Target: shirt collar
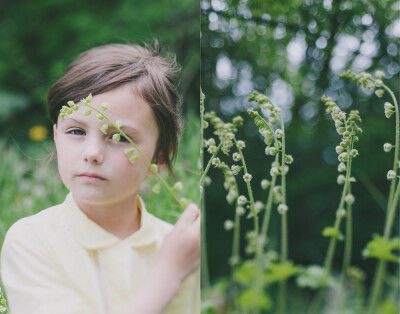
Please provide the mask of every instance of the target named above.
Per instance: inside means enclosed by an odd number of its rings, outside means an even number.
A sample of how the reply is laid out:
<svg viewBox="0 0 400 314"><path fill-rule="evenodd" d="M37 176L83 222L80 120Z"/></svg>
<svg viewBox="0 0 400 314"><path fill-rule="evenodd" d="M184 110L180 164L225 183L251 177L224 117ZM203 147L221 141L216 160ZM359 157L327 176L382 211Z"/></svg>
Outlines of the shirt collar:
<svg viewBox="0 0 400 314"><path fill-rule="evenodd" d="M137 197L137 204L138 208L141 212L141 222L139 230L128 237L122 240L104 229L88 218L78 206L74 200L70 192L62 205L62 223L71 234L81 245L87 249L93 249L93 250L112 246L122 242L126 242L133 247L139 247L151 245L154 242L159 238L156 227L153 220L153 216L147 212L144 203L140 197Z"/></svg>

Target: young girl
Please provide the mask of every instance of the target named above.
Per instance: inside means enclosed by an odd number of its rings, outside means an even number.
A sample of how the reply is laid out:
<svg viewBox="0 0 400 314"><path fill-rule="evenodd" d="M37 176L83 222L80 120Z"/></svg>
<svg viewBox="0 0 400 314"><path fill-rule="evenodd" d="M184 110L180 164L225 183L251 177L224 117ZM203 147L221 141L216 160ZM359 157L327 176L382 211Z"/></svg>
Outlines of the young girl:
<svg viewBox="0 0 400 314"><path fill-rule="evenodd" d="M151 170L142 157L132 164L124 151L131 145L123 138L117 142L112 137L117 131L110 127L105 133L100 130L105 121L99 120L94 113L86 117L84 106L65 117L60 117L60 109L71 100L77 102L91 93L93 97L91 104L100 110L103 103L109 104L106 114L112 121L121 121L123 131L129 136L152 163L157 165L159 171L166 167L170 168L176 153L180 130L180 99L174 84L175 62L157 55L157 50L133 45L114 44L94 48L82 54L69 67L65 75L51 87L48 96L48 107L53 124L59 171L62 180L70 192L63 203L44 210L33 216L21 219L11 227L6 236L1 256L1 273L11 314L73 314L83 313L103 314L200 313L199 301L199 272L194 273L200 262L200 234L199 211L194 204L190 204L174 227L148 213L143 202L137 195L140 185ZM159 206L165 206L160 198Z"/></svg>

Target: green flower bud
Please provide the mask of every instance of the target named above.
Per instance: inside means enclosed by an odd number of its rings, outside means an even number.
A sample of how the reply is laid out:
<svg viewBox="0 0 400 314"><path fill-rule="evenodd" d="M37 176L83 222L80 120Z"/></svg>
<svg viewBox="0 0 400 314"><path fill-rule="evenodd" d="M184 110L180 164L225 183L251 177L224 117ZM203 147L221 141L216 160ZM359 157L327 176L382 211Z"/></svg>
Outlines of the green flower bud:
<svg viewBox="0 0 400 314"><path fill-rule="evenodd" d="M157 164L152 164L150 168L150 169L153 173L157 173L158 172L158 168Z"/></svg>
<svg viewBox="0 0 400 314"><path fill-rule="evenodd" d="M338 171L341 172L346 171L347 169L346 165L344 164L346 163L341 162L338 166Z"/></svg>
<svg viewBox="0 0 400 314"><path fill-rule="evenodd" d="M390 152L393 147L393 145L389 143L385 143L383 147L384 147L384 151L386 152Z"/></svg>
<svg viewBox="0 0 400 314"><path fill-rule="evenodd" d="M238 161L242 158L241 157L239 153L234 153L232 156L232 157L234 161Z"/></svg>
<svg viewBox="0 0 400 314"><path fill-rule="evenodd" d="M243 176L244 181L246 182L250 182L252 178L252 175L248 173L245 173Z"/></svg>
<svg viewBox="0 0 400 314"><path fill-rule="evenodd" d="M237 146L240 150L241 149L245 148L245 142L241 140L237 141Z"/></svg>
<svg viewBox="0 0 400 314"><path fill-rule="evenodd" d="M92 112L92 109L88 109L90 110L85 110L84 114L85 116L89 116Z"/></svg>
<svg viewBox="0 0 400 314"><path fill-rule="evenodd" d="M129 160L131 163L134 163L138 160L139 156L138 155L134 155L130 157Z"/></svg>
<svg viewBox="0 0 400 314"><path fill-rule="evenodd" d="M272 176L276 176L280 174L278 173L280 173L278 168L274 167L272 167L270 171L270 175Z"/></svg>
<svg viewBox="0 0 400 314"><path fill-rule="evenodd" d="M393 170L389 170L387 174L387 178L389 181L395 179L396 177L396 172Z"/></svg>
<svg viewBox="0 0 400 314"><path fill-rule="evenodd" d="M213 157L212 164L214 167L218 167L221 163L220 159L217 157L215 157L214 159Z"/></svg>
<svg viewBox="0 0 400 314"><path fill-rule="evenodd" d="M101 105L102 111L106 111L108 108L109 104L105 103L102 103Z"/></svg>
<svg viewBox="0 0 400 314"><path fill-rule="evenodd" d="M128 155L132 155L134 153L134 149L133 148L129 148L125 150L125 154Z"/></svg>
<svg viewBox="0 0 400 314"><path fill-rule="evenodd" d="M76 104L72 101L68 101L67 104L69 107L74 107L75 105Z"/></svg>
<svg viewBox="0 0 400 314"><path fill-rule="evenodd" d="M384 92L384 90L383 89L379 89L375 91L376 96L380 98L383 96Z"/></svg>
<svg viewBox="0 0 400 314"><path fill-rule="evenodd" d="M386 118L389 118L393 115L394 111L390 109L385 109L385 112L384 110Z"/></svg>
<svg viewBox="0 0 400 314"><path fill-rule="evenodd" d="M121 135L118 133L117 133L113 135L112 139L117 142L119 142L121 138Z"/></svg>
<svg viewBox="0 0 400 314"><path fill-rule="evenodd" d="M349 131L345 131L343 134L344 139L345 138L347 138L351 137L351 133Z"/></svg>
<svg viewBox="0 0 400 314"><path fill-rule="evenodd" d="M345 132L345 128L344 127L340 127L336 129L338 134L341 135Z"/></svg>
<svg viewBox="0 0 400 314"><path fill-rule="evenodd" d="M359 156L357 155L359 154L357 149L352 149L350 152L350 153L352 156L353 157Z"/></svg>
<svg viewBox="0 0 400 314"><path fill-rule="evenodd" d="M266 138L264 142L265 142L266 145L271 145L273 143L274 139L271 137L267 137L269 138Z"/></svg>
<svg viewBox="0 0 400 314"><path fill-rule="evenodd" d="M92 101L92 94L90 93L85 99L85 103L88 104Z"/></svg>
<svg viewBox="0 0 400 314"><path fill-rule="evenodd" d="M282 130L278 128L277 130L276 128L275 135L277 138L280 138L284 136L284 134L283 130Z"/></svg>
<svg viewBox="0 0 400 314"><path fill-rule="evenodd" d="M241 168L240 166L236 165L232 165L231 168L232 173L235 175L236 175L240 172Z"/></svg>
<svg viewBox="0 0 400 314"><path fill-rule="evenodd" d="M341 162L347 162L347 160L348 154L345 152L341 153L338 157L338 160Z"/></svg>
<svg viewBox="0 0 400 314"><path fill-rule="evenodd" d="M103 132L104 134L108 134L107 133L109 127L107 123L106 123L102 125L100 129L102 133Z"/></svg>
<svg viewBox="0 0 400 314"><path fill-rule="evenodd" d="M287 212L288 210L288 206L284 204L279 204L277 210L280 214L283 214Z"/></svg>
<svg viewBox="0 0 400 314"><path fill-rule="evenodd" d="M336 148L336 153L339 154L340 154L344 151L344 147L342 146L336 146L335 150Z"/></svg>
<svg viewBox="0 0 400 314"><path fill-rule="evenodd" d="M384 72L380 70L377 70L375 73L375 78L378 79L382 79L383 75L384 77Z"/></svg>
<svg viewBox="0 0 400 314"><path fill-rule="evenodd" d="M345 198L346 203L350 205L354 203L355 199L353 195L352 194L348 194Z"/></svg>
<svg viewBox="0 0 400 314"><path fill-rule="evenodd" d="M181 181L179 181L175 183L172 188L174 191L181 191L183 189L183 185Z"/></svg>
<svg viewBox="0 0 400 314"><path fill-rule="evenodd" d="M234 224L233 221L229 220L226 220L224 224L224 227L226 231L229 231L233 229L234 228Z"/></svg>
<svg viewBox="0 0 400 314"><path fill-rule="evenodd" d="M242 195L240 195L237 200L238 205L244 205L248 202L246 197Z"/></svg>
<svg viewBox="0 0 400 314"><path fill-rule="evenodd" d="M270 181L265 179L264 178L261 182L261 188L264 190L268 189L268 188L270 185Z"/></svg>
<svg viewBox="0 0 400 314"><path fill-rule="evenodd" d="M342 175L342 174L338 176L337 179L337 183L340 185L344 184L346 179L344 175Z"/></svg>
<svg viewBox="0 0 400 314"><path fill-rule="evenodd" d="M121 128L122 126L122 121L118 120L115 122L115 123L117 127L117 128Z"/></svg>
<svg viewBox="0 0 400 314"><path fill-rule="evenodd" d="M161 190L161 187L159 183L155 184L152 188L152 191L157 194L159 194Z"/></svg>
<svg viewBox="0 0 400 314"><path fill-rule="evenodd" d="M384 109L386 110L390 110L394 109L394 106L390 103L389 102L385 102L384 105Z"/></svg>
<svg viewBox="0 0 400 314"><path fill-rule="evenodd" d="M96 115L96 118L99 120L103 120L104 118L103 114L99 113Z"/></svg>
<svg viewBox="0 0 400 314"><path fill-rule="evenodd" d="M293 162L293 157L290 155L286 155L285 158L285 162L288 164L292 164Z"/></svg>

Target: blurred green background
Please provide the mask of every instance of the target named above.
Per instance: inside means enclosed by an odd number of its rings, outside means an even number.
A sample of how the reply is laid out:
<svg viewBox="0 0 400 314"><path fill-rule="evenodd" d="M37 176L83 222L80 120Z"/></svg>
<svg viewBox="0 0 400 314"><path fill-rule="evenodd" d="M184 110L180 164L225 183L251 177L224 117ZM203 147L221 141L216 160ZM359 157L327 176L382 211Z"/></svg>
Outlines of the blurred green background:
<svg viewBox="0 0 400 314"><path fill-rule="evenodd" d="M197 165L199 141L198 137L199 69L200 57L199 38L200 28L198 3L188 0L164 0L150 1L142 0L88 1L66 0L18 1L1 1L0 9L0 120L3 128L0 143L0 248L5 233L9 226L20 217L32 214L51 205L59 203L65 198L66 192L59 179L54 158L49 158L53 150L52 137L52 127L45 104L47 91L63 74L67 66L71 62L82 52L92 47L110 43L135 43L142 44L157 39L166 52L175 53L181 69L179 89L183 97L186 126L176 168L177 179L184 181L184 196L198 202L198 186ZM151 180L143 185L142 194L147 201L147 208L152 212L171 222L175 222L178 212L173 200L162 191L158 197L147 198L151 191L151 185L155 183Z"/></svg>
<svg viewBox="0 0 400 314"><path fill-rule="evenodd" d="M323 264L329 240L321 236L322 228L333 224L342 188L336 184L338 162L335 147L340 141L332 120L325 112L320 97L324 94L333 98L343 110L359 109L363 120L361 126L364 132L356 146L361 155L353 161L353 174L358 181L351 186L356 201L353 207L353 226L354 230L353 263L365 271L367 283L371 281L376 259L362 259L361 252L374 233L382 234L389 183L386 179L386 172L393 167L393 154L383 153L383 143L394 143L395 119L385 119L383 103L391 100L387 92L380 100L370 91L362 91L352 83L339 78L340 72L349 68L356 72L381 70L385 72L384 81L399 97L399 69L400 5L398 1L383 1L279 0L254 0L250 1L228 0L201 0L201 85L206 97L206 110L214 110L226 122L239 113L245 118L244 126L239 130L238 138L247 141L244 153L249 171L253 176L252 184L256 200L266 201L268 195L260 189L261 178L270 178L269 169L272 159L264 154L265 146L253 122L248 119L246 111L249 106L247 95L254 89L266 94L282 111L286 122L287 152L293 155L294 161L287 176L289 239L289 258L297 264ZM224 230L224 220L234 218L234 207L226 205L222 174L213 168L209 173L213 183L206 190L208 260L211 280L229 274L228 259L231 253L232 233ZM270 244L279 251L280 217L273 212ZM344 243L338 243L334 271L340 271ZM252 220L241 218L248 231L252 228ZM205 130L207 138L212 136L210 128ZM245 187L243 183L240 190L245 194ZM399 233L397 223L395 233Z"/></svg>

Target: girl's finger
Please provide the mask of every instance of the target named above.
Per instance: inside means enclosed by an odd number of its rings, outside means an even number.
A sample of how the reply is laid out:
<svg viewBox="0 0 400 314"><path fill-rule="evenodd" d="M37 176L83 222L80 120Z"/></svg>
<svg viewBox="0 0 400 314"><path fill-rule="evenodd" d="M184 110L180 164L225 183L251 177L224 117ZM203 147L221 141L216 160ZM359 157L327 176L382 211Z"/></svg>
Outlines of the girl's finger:
<svg viewBox="0 0 400 314"><path fill-rule="evenodd" d="M199 215L199 210L195 204L193 203L189 205L188 206L182 214L175 226L176 226L186 225L194 222Z"/></svg>

